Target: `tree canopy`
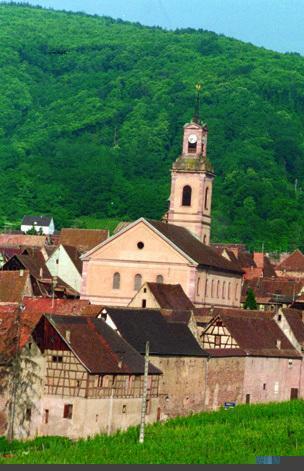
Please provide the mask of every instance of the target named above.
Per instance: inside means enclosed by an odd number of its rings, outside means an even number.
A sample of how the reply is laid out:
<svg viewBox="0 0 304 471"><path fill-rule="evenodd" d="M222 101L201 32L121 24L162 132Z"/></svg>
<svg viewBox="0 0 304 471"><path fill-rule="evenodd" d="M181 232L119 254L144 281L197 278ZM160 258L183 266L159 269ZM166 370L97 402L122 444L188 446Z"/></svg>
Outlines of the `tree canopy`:
<svg viewBox="0 0 304 471"><path fill-rule="evenodd" d="M192 118L195 99L195 83L203 82L201 118L209 125L208 154L217 174L213 202L212 241L247 243L249 247L259 249L264 242L265 250L290 250L298 246L303 249L304 220L302 216L304 165L304 58L297 54L281 54L206 31L189 29L167 31L104 17L56 11L22 5L0 4L0 221L18 221L25 213L52 214L58 226L70 225L81 217L131 220L141 216L159 219L167 209L170 189L170 167L180 153L183 125Z"/></svg>

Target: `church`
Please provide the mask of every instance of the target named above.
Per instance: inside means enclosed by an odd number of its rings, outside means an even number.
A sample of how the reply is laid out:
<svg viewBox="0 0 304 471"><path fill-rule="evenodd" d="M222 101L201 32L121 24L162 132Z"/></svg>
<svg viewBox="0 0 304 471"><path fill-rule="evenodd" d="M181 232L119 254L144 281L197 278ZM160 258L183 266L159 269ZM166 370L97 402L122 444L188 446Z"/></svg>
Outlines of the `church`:
<svg viewBox="0 0 304 471"><path fill-rule="evenodd" d="M82 256L83 265L81 295L81 299L88 300L92 303L108 306L128 306L145 282L180 284L189 298L196 307L239 307L241 298L242 270L235 262L219 254L210 244L212 190L215 174L212 166L207 157L207 149L208 127L195 116L190 123L185 124L183 132L182 153L173 164L171 174L171 189L169 209L162 221L150 220L141 218L125 226L118 232Z"/></svg>

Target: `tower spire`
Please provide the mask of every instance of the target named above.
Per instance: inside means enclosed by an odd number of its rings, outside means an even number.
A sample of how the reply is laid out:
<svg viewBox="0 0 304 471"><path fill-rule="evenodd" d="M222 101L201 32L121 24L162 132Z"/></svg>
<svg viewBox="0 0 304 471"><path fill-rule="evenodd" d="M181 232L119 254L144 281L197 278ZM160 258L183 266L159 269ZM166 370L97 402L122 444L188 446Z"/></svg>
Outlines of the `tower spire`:
<svg viewBox="0 0 304 471"><path fill-rule="evenodd" d="M197 91L195 107L194 113L193 120L192 120L194 123L201 124L200 113L201 97L200 93L201 94L202 85L201 83L197 83L195 86L196 91Z"/></svg>

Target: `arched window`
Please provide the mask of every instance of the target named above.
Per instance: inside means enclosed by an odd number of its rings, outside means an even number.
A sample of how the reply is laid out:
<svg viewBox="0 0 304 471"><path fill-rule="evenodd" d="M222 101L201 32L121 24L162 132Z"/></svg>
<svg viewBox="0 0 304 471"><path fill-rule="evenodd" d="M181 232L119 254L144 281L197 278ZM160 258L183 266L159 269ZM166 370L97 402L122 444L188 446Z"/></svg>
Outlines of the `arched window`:
<svg viewBox="0 0 304 471"><path fill-rule="evenodd" d="M218 279L217 286L217 298L221 297L220 296L220 282Z"/></svg>
<svg viewBox="0 0 304 471"><path fill-rule="evenodd" d="M205 205L205 210L208 210L209 196L209 187L207 187L205 193L205 202L204 207Z"/></svg>
<svg viewBox="0 0 304 471"><path fill-rule="evenodd" d="M226 293L226 283L224 280L222 288L222 299L225 299Z"/></svg>
<svg viewBox="0 0 304 471"><path fill-rule="evenodd" d="M113 289L120 289L120 273L116 272L115 274L114 272L113 279Z"/></svg>
<svg viewBox="0 0 304 471"><path fill-rule="evenodd" d="M182 206L191 206L191 203L192 189L189 185L185 185L187 186L184 186L183 191L182 202Z"/></svg>
<svg viewBox="0 0 304 471"><path fill-rule="evenodd" d="M164 281L164 279L162 275L157 275L156 280L157 283L162 284Z"/></svg>
<svg viewBox="0 0 304 471"><path fill-rule="evenodd" d="M228 286L228 300L230 300L231 296L231 284L229 281Z"/></svg>
<svg viewBox="0 0 304 471"><path fill-rule="evenodd" d="M136 274L134 280L134 290L138 291L141 288L142 284L142 276L140 274Z"/></svg>

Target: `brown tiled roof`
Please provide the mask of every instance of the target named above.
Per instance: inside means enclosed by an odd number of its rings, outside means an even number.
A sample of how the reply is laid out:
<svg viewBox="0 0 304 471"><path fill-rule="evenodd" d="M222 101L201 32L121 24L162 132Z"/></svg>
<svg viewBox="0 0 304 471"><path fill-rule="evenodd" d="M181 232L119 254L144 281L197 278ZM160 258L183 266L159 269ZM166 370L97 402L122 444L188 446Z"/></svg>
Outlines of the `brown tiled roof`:
<svg viewBox="0 0 304 471"><path fill-rule="evenodd" d="M197 263L205 267L211 267L222 271L243 274L238 265L236 265L217 253L213 248L202 243L186 229L175 225L153 220L147 220L152 226L168 239L182 251Z"/></svg>
<svg viewBox="0 0 304 471"><path fill-rule="evenodd" d="M270 278L271 277L276 277L276 274L274 266L272 264L267 256L264 256L264 261L263 276L266 277Z"/></svg>
<svg viewBox="0 0 304 471"><path fill-rule="evenodd" d="M77 356L90 373L101 374L144 374L144 358L131 346L102 320L83 317L74 317L51 315L46 315L45 317L62 337L64 340L67 329L70 333L70 342L65 341L69 347ZM150 362L148 371L152 374L161 374L161 371L155 367Z"/></svg>
<svg viewBox="0 0 304 471"><path fill-rule="evenodd" d="M0 246L4 247L15 246L20 247L18 246L33 247L42 247L46 244L47 236L32 235L18 234L0 234Z"/></svg>
<svg viewBox="0 0 304 471"><path fill-rule="evenodd" d="M170 309L177 310L181 309L184 310L189 309L193 309L194 307L192 303L185 293L183 289L180 284L169 284L148 282L147 285L158 303L161 309Z"/></svg>
<svg viewBox="0 0 304 471"><path fill-rule="evenodd" d="M303 253L299 250L295 250L291 255L284 259L281 263L277 265L276 270L281 271L285 271L304 272L304 257Z"/></svg>
<svg viewBox="0 0 304 471"><path fill-rule="evenodd" d="M292 279L291 280L284 278L256 278L258 279L247 280L244 284L242 290L242 301L246 300L246 294L248 289L251 288L253 289L257 302L267 302L274 301L278 300L279 301L291 303L296 297L304 286L304 281L299 281Z"/></svg>
<svg viewBox="0 0 304 471"><path fill-rule="evenodd" d="M76 247L65 245L63 246L77 270L81 275L82 273L82 261L80 260L80 256L81 254Z"/></svg>
<svg viewBox="0 0 304 471"><path fill-rule="evenodd" d="M304 346L304 318L303 311L298 310L294 309L283 309L283 314L284 314L293 334L298 342L302 345Z"/></svg>
<svg viewBox="0 0 304 471"><path fill-rule="evenodd" d="M89 229L65 228L61 230L59 241L61 245L77 247L79 251L83 252L88 251L92 249L98 245L106 240L109 236L109 230L97 229L93 230Z"/></svg>
<svg viewBox="0 0 304 471"><path fill-rule="evenodd" d="M26 288L29 282L29 271L24 271L21 277L20 271L0 271L0 302L5 303L20 303L26 293Z"/></svg>
<svg viewBox="0 0 304 471"><path fill-rule="evenodd" d="M215 308L214 311L215 316L220 316L225 326L229 331L231 335L236 341L239 347L246 352L247 355L252 356L298 358L300 356L276 323L273 318L273 314L259 311L252 311L240 309L233 309ZM277 340L281 340L281 348L277 347Z"/></svg>
<svg viewBox="0 0 304 471"><path fill-rule="evenodd" d="M34 254L28 255L17 255L16 257L22 264L30 273L34 278L41 279L51 279L52 277L46 265L44 256L40 250L36 250Z"/></svg>

